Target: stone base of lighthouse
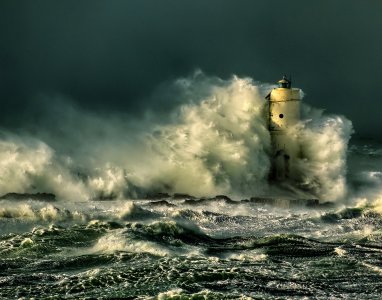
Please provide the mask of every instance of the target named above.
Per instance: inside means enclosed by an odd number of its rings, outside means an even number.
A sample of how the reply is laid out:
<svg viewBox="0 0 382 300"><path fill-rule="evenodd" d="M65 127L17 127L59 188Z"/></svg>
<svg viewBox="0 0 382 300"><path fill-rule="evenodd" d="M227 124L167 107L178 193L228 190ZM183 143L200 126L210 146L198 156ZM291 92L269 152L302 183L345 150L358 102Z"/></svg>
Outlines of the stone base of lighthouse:
<svg viewBox="0 0 382 300"><path fill-rule="evenodd" d="M300 154L300 148L298 144L293 142L290 138L285 131L271 131L272 154L272 165L270 175L270 179L281 181L288 180L294 180L298 178L298 176L296 168L297 160Z"/></svg>

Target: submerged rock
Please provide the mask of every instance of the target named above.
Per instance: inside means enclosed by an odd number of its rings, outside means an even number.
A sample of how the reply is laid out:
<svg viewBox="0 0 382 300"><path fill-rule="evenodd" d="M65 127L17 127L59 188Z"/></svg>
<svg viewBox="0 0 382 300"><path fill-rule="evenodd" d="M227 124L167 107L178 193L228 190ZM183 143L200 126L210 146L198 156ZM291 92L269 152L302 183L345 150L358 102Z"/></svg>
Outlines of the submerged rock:
<svg viewBox="0 0 382 300"><path fill-rule="evenodd" d="M159 200L157 201L153 201L148 203L149 206L159 206L172 207L176 207L176 205L168 202L169 201L163 200Z"/></svg>
<svg viewBox="0 0 382 300"><path fill-rule="evenodd" d="M320 203L318 199L297 199L275 198L271 198L255 197L251 197L250 200L244 200L245 202L249 202L258 204L262 204L274 206L283 208L287 208L296 206L315 207L319 207Z"/></svg>
<svg viewBox="0 0 382 300"><path fill-rule="evenodd" d="M96 201L112 201L117 199L118 197L118 195L113 193L107 194L102 193L98 195L91 200Z"/></svg>
<svg viewBox="0 0 382 300"><path fill-rule="evenodd" d="M232 199L225 195L217 195L217 196L210 198L202 198L196 199L198 198L185 199L184 202L185 204L192 205L196 205L212 203L217 201L224 202L227 204L237 204L241 202L233 200Z"/></svg>
<svg viewBox="0 0 382 300"><path fill-rule="evenodd" d="M56 195L51 193L8 193L0 197L1 200L24 201L25 200L34 200L50 202L56 201Z"/></svg>
<svg viewBox="0 0 382 300"><path fill-rule="evenodd" d="M173 193L175 194L171 197L176 200L183 199L193 199L197 198L193 196L188 194L182 193Z"/></svg>
<svg viewBox="0 0 382 300"><path fill-rule="evenodd" d="M222 200L227 203L231 203L235 204L239 203L237 201L233 200L227 196L225 195L217 195L214 197L210 199L213 200Z"/></svg>
<svg viewBox="0 0 382 300"><path fill-rule="evenodd" d="M167 193L162 193L161 192L157 193L147 194L146 197L147 200L158 200L171 198L171 196Z"/></svg>

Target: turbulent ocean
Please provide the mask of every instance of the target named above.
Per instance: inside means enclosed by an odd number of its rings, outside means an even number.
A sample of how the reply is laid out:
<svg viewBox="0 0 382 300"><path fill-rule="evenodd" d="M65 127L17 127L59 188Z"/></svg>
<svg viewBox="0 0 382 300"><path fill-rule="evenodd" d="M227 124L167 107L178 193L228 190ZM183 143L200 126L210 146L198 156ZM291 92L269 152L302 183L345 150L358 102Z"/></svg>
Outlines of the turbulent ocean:
<svg viewBox="0 0 382 300"><path fill-rule="evenodd" d="M297 182L269 183L268 178L271 163L270 138L267 126L264 95L273 87L247 78L218 79L198 73L188 78L182 78L156 92L156 97L173 97L179 104L176 108L155 114L149 112L140 120L133 120L121 115L96 115L72 106L67 99L49 99L58 108L54 116L42 113L42 121L30 130L2 130L0 137L0 223L0 299L109 299L113 298L130 299L381 299L382 290L382 145L376 141L352 139L353 129L350 119L304 105L302 121L288 132L291 140L301 145L302 153L296 164L300 177Z"/></svg>

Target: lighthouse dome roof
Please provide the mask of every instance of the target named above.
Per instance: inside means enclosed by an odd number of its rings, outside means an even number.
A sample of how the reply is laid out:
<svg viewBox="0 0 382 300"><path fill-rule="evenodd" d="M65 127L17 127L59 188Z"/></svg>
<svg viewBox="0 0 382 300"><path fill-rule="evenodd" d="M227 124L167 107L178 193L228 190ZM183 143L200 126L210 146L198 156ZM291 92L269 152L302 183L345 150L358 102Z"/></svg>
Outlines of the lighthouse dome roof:
<svg viewBox="0 0 382 300"><path fill-rule="evenodd" d="M278 81L278 83L280 88L291 88L291 80L288 80L285 75L284 75L282 79Z"/></svg>

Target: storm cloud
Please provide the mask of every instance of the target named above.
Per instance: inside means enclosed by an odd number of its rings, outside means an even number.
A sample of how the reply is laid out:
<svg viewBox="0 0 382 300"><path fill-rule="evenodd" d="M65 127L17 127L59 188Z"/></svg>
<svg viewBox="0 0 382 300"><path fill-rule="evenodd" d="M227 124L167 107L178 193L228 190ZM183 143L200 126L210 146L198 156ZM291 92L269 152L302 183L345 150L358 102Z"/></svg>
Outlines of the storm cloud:
<svg viewBox="0 0 382 300"><path fill-rule="evenodd" d="M0 6L0 126L9 129L26 129L57 110L54 101L40 100L58 96L72 100L74 106L97 113L111 114L121 112L132 117L139 118L149 111L160 113L178 105L177 100L164 87L178 77L186 76L198 69L213 76L228 78L233 74L250 77L262 82L276 82L282 74L292 74L294 83L306 93L305 101L333 113L345 115L352 120L358 136L377 138L381 136L382 121L380 109L382 100L379 92L382 64L382 40L380 32L382 25L382 1L278 1L274 0L260 1L245 0L235 1L214 0L204 1L151 1L147 0L113 1L84 0L48 1L21 1L2 0Z"/></svg>

